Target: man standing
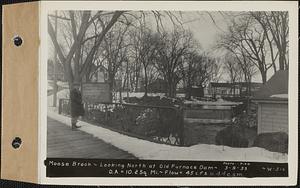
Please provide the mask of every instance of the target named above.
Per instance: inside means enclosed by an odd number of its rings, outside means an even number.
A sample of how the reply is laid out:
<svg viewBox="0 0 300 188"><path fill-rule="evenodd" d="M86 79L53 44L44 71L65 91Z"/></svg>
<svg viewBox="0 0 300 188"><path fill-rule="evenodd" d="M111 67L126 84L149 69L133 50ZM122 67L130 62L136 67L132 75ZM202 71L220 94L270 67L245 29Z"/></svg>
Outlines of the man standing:
<svg viewBox="0 0 300 188"><path fill-rule="evenodd" d="M82 97L81 93L79 89L80 88L80 84L79 83L75 83L74 82L73 87L70 93L71 107L71 122L72 128L73 130L80 127L81 126L76 125L76 124L78 120L79 116L83 116L84 114L84 109L82 101Z"/></svg>

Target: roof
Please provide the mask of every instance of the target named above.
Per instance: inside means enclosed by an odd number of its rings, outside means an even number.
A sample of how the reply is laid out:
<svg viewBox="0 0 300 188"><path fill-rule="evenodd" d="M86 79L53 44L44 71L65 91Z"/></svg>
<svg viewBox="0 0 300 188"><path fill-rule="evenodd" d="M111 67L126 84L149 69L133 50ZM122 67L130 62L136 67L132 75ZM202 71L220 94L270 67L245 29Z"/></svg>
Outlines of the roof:
<svg viewBox="0 0 300 188"><path fill-rule="evenodd" d="M258 91L254 93L254 99L281 99L279 100L285 99L286 101L287 97L282 99L282 96L287 96L288 92L288 70L279 70L281 71L277 71Z"/></svg>
<svg viewBox="0 0 300 188"><path fill-rule="evenodd" d="M211 83L211 87L219 87L228 88L232 88L234 86L240 86L245 87L249 84L246 82L238 82L232 83L216 82L211 82L210 85ZM262 84L263 83L251 82L251 86L254 87L260 87Z"/></svg>

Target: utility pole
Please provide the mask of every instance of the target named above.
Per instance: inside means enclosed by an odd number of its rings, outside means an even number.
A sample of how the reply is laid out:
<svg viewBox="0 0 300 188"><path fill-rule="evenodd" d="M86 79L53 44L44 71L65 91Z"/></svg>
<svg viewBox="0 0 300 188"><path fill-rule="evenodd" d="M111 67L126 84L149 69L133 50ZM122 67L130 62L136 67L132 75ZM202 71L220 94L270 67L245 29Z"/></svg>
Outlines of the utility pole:
<svg viewBox="0 0 300 188"><path fill-rule="evenodd" d="M57 83L57 66L58 62L57 57L57 51L54 46L54 61L53 72L54 76L53 85L53 107L56 107L57 105L57 92L58 88ZM57 39L57 11L55 11L55 36Z"/></svg>

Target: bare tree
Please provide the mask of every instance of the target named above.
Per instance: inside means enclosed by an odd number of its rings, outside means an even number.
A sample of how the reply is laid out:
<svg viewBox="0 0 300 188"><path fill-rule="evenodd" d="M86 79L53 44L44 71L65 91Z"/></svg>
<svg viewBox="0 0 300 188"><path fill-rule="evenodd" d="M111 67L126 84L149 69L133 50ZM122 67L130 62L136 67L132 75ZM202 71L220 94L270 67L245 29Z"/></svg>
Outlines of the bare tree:
<svg viewBox="0 0 300 188"><path fill-rule="evenodd" d="M196 49L195 50L191 52L184 57L184 63L180 66L182 66L182 70L183 80L185 84L186 96L187 99L191 99L192 91L192 87L195 86L199 87L203 90L207 83L211 80L214 75L213 73L215 70L215 61L204 53L197 52Z"/></svg>
<svg viewBox="0 0 300 188"><path fill-rule="evenodd" d="M275 67L276 65L275 62L278 54L279 57L279 69L281 70L288 69L288 42L289 42L288 38L289 28L288 24L289 20L289 16L287 11L273 11L269 12L250 12L250 14L260 25L266 35L270 48L272 56L271 58L274 65ZM276 73L276 67L275 68L274 66L274 68ZM275 44L276 48L273 48Z"/></svg>
<svg viewBox="0 0 300 188"><path fill-rule="evenodd" d="M141 76L142 66L137 57L133 57L132 54L136 55L136 53L132 53L131 51L132 51L134 45L131 45L131 48L129 48L128 61L129 61L128 66L129 71L128 72L129 82L131 90L136 92L139 91L139 88Z"/></svg>
<svg viewBox="0 0 300 188"><path fill-rule="evenodd" d="M210 76L211 74L210 79L210 81L215 82L219 82L222 78L223 72L222 68L221 59L219 58L213 58L206 55L206 62L207 60L210 65L209 72Z"/></svg>
<svg viewBox="0 0 300 188"><path fill-rule="evenodd" d="M229 76L230 82L233 83L241 81L243 77L243 72L239 63L236 57L235 57L230 53L226 53L224 57L224 63L223 67L225 71Z"/></svg>
<svg viewBox="0 0 300 188"><path fill-rule="evenodd" d="M115 85L115 78L117 73L122 65L126 60L127 62L127 53L129 44L126 41L126 40L125 36L128 30L128 25L122 25L116 24L106 35L104 38L104 41L102 45L102 56L106 58L105 59L104 64L107 70L108 74L108 82L110 86L111 91L112 91ZM126 70L121 70L124 71Z"/></svg>
<svg viewBox="0 0 300 188"><path fill-rule="evenodd" d="M150 13L156 21L158 27L163 27L163 23L162 19L165 17L169 18L174 24L179 21L172 12L164 11L151 11L147 12L141 11L134 12L130 11L59 11L59 15L48 14L48 32L55 48L57 50L59 59L63 63L65 74L71 89L73 82L80 82L83 76L89 73L90 66L95 62L95 54L97 54L99 47L109 30L117 23L133 25L132 20L138 21ZM58 37L55 36L55 32L53 26L53 18L59 19L67 28L62 29L62 34L65 38L65 41L62 45L62 40ZM95 32L91 32L91 26L93 23L95 27ZM108 18L104 23L103 18Z"/></svg>
<svg viewBox="0 0 300 188"><path fill-rule="evenodd" d="M137 28L134 28L130 30L129 35L132 46L129 48L129 55L130 65L131 65L129 69L131 70L130 73L131 87L133 91L137 91L139 90L139 86L141 71L142 65L139 57L139 53L141 44L140 45L141 41L136 37Z"/></svg>
<svg viewBox="0 0 300 188"><path fill-rule="evenodd" d="M159 35L154 33L151 29L146 27L145 22L144 22L138 26L134 33L135 34L130 36L134 38L132 40L134 51L134 56L136 61L141 63L143 69L144 83L144 87L145 91L144 96L147 96L148 92L148 85L151 80L148 78L150 77L149 73L149 68L152 68L153 71L153 66L156 56L158 52L157 49L159 42Z"/></svg>
<svg viewBox="0 0 300 188"><path fill-rule="evenodd" d="M182 57L187 54L188 54L190 46L192 39L192 34L186 31L187 30L181 31L183 30L174 29L171 33L164 32L160 34L158 49L158 54L156 62L157 71L158 69L167 84L166 92L167 96L171 97L175 97L176 93L176 88L178 83L182 78L180 68L180 64L183 64Z"/></svg>
<svg viewBox="0 0 300 188"><path fill-rule="evenodd" d="M268 55L268 50L266 46L266 33L258 29L256 25L252 25L252 19L249 19L249 17L243 17L236 21L232 19L232 23L229 27L228 33L224 34L219 42L219 46L224 47L232 53L237 57L241 58L242 56L243 62L247 59L248 63L252 64L256 66L260 72L262 78L262 82L266 84L267 77L267 73L268 69L272 66L272 63L268 63L266 59Z"/></svg>
<svg viewBox="0 0 300 188"><path fill-rule="evenodd" d="M70 22L70 29L72 37L71 37L69 45L71 47L68 49L62 49L59 38L55 36L55 32L52 25L51 20L52 15L49 15L48 20L48 32L55 48L57 52L58 56L64 67L64 71L69 84L71 90L74 82L80 82L82 78L86 73L88 68L91 64L97 49L103 40L106 34L117 21L120 16L125 12L121 11L118 11L106 13L102 11L97 11L92 15L92 11L77 11L79 12L72 11L68 11L63 13L69 17L66 17L59 15L59 19ZM90 38L95 40L95 45L90 51L87 55L84 61L80 63L80 57L82 57L82 52L81 48L86 39L85 39L87 31L91 24L100 17L104 15L104 14L108 14L112 15L110 20L107 24L103 26L101 32L97 35ZM74 65L72 69L72 61Z"/></svg>

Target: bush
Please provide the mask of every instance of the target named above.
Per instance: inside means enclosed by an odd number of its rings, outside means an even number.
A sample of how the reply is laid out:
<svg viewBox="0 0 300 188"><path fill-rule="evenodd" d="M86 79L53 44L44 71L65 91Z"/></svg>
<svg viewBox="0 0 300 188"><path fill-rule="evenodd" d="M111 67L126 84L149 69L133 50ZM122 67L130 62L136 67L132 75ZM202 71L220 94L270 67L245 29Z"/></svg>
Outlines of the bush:
<svg viewBox="0 0 300 188"><path fill-rule="evenodd" d="M164 138L172 136L173 137L179 137L183 132L182 118L183 118L181 113L178 113L177 109L173 108L161 108L161 106L168 107L173 107L181 102L180 100L156 96L150 96L139 98L135 97L125 98L126 102L136 103L138 105L130 105L126 104L120 105L114 105L108 106L107 112L105 108L101 108L90 111L88 119L107 126L111 128L115 129L135 135L150 138Z"/></svg>
<svg viewBox="0 0 300 188"><path fill-rule="evenodd" d="M136 132L137 134L147 136L153 136L158 133L157 132L159 128L159 123L157 111L153 109L148 108L144 110L143 110L136 119L136 126L137 124Z"/></svg>
<svg viewBox="0 0 300 188"><path fill-rule="evenodd" d="M224 145L232 147L248 147L248 141L245 137L242 131L242 128L239 127L234 125L232 125L225 128L218 132L215 139L217 145Z"/></svg>
<svg viewBox="0 0 300 188"><path fill-rule="evenodd" d="M123 99L126 103L130 103L128 102L133 103L139 103L140 101L140 99L136 97L128 97L130 98L124 97Z"/></svg>
<svg viewBox="0 0 300 188"><path fill-rule="evenodd" d="M178 135L181 127L180 128L181 124L180 117L175 114L177 113L173 110L167 109L153 109L147 108L140 113L136 119L136 131L139 135L152 136L164 137L168 137L171 135Z"/></svg>
<svg viewBox="0 0 300 188"><path fill-rule="evenodd" d="M273 152L288 153L288 136L286 133L282 132L276 132L272 133L263 133L258 135L255 140L253 146L255 147L259 147L264 148L268 150Z"/></svg>

